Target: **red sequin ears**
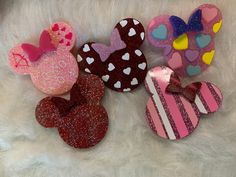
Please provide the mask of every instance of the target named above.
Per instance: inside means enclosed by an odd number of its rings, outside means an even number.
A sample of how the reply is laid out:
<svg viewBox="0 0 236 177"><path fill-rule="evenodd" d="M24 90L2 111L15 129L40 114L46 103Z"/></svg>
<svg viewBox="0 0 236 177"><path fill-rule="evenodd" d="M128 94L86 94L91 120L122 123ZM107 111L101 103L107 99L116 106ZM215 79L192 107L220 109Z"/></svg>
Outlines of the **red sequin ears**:
<svg viewBox="0 0 236 177"><path fill-rule="evenodd" d="M87 75L80 74L77 82L75 83L70 92L70 100L58 97L47 97L41 100L37 106L35 112L37 121L43 126L47 128L58 128L58 131L61 137L67 144L76 148L86 148L91 147L95 145L101 141L104 137L107 131L108 127L108 116L106 111L104 107L100 105L100 101L104 94L104 85L101 79L93 74Z"/></svg>

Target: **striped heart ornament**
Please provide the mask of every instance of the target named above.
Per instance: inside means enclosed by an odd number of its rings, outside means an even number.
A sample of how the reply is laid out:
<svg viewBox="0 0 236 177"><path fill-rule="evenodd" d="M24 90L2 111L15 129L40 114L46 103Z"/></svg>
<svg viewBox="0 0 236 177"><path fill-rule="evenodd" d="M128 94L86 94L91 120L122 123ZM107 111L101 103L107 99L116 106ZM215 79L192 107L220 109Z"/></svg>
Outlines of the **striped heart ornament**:
<svg viewBox="0 0 236 177"><path fill-rule="evenodd" d="M195 90L193 97L194 101L189 100L185 95L183 91L179 92L172 91L171 92L169 88L174 75L178 81L177 75L169 68L164 66L162 67L156 67L150 70L147 75L145 81L145 86L147 90L151 96L148 101L146 107L146 117L150 127L157 134L161 137L166 139L175 140L181 139L191 134L195 130L198 125L199 121L201 115L203 115L215 112L220 108L223 98L221 91L213 84L205 81L201 82L193 83L184 88L189 88L194 85L198 85L199 88Z"/></svg>

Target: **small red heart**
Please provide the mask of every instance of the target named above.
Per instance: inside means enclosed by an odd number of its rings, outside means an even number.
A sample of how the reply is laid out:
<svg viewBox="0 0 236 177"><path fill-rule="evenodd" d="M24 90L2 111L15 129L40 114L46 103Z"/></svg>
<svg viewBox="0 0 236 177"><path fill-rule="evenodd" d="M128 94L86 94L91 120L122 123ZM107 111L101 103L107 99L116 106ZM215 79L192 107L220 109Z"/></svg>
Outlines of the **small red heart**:
<svg viewBox="0 0 236 177"><path fill-rule="evenodd" d="M52 29L54 31L58 31L59 29L59 28L58 24L55 24Z"/></svg>
<svg viewBox="0 0 236 177"><path fill-rule="evenodd" d="M71 32L66 35L65 34L65 38L71 40L72 38L72 33Z"/></svg>
<svg viewBox="0 0 236 177"><path fill-rule="evenodd" d="M64 26L61 30L61 31L65 31L66 29Z"/></svg>
<svg viewBox="0 0 236 177"><path fill-rule="evenodd" d="M67 42L66 46L70 46L70 42Z"/></svg>
<svg viewBox="0 0 236 177"><path fill-rule="evenodd" d="M59 43L63 43L64 41L62 38L59 42Z"/></svg>

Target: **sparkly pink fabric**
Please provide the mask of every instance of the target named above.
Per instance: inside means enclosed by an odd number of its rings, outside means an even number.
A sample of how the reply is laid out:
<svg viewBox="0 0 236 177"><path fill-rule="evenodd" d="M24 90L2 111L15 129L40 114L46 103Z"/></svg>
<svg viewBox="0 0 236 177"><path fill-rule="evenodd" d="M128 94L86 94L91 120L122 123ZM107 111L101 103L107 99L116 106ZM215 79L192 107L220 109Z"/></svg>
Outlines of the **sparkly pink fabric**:
<svg viewBox="0 0 236 177"><path fill-rule="evenodd" d="M207 82L201 82L201 87L197 94L194 102L190 102L186 99L180 94L168 93L165 88L169 85L171 75L175 72L167 67L155 67L148 72L145 82L146 89L150 94L151 96L148 101L146 107L146 115L149 125L153 131L161 137L166 139L175 140L181 139L191 134L195 130L198 125L200 118L202 114L207 114L215 112L220 108L223 98L221 91L214 84Z"/></svg>
<svg viewBox="0 0 236 177"><path fill-rule="evenodd" d="M79 69L75 58L70 52L74 45L75 41L75 34L71 27L67 24L63 22L57 22L47 29L51 38L51 42L58 48L54 51L46 52L35 62L31 62L28 57L28 54L22 49L21 44L17 46L10 50L9 57L9 63L11 67L16 73L21 74L30 74L33 84L40 90L45 93L49 95L59 95L68 92L76 81L78 77Z"/></svg>

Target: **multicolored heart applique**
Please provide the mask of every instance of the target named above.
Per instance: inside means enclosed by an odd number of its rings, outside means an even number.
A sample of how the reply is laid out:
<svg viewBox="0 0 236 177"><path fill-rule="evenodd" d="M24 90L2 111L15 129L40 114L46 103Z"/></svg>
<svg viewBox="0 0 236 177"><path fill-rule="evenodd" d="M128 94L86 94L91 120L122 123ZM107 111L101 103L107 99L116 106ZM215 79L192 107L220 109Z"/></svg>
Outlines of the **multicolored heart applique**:
<svg viewBox="0 0 236 177"><path fill-rule="evenodd" d="M166 56L168 65L180 75L183 76L194 76L199 74L206 69L211 63L213 59L215 52L214 38L216 34L220 29L222 24L222 15L220 11L216 6L209 4L204 4L197 8L190 17L187 25L181 18L174 16L164 15L156 17L152 19L148 26L148 39L151 44L156 47L164 49L164 55Z"/></svg>
<svg viewBox="0 0 236 177"><path fill-rule="evenodd" d="M103 44L91 42L84 44L79 50L77 59L79 63L80 68L86 72L98 75L104 82L107 87L116 91L123 92L127 92L132 90L138 87L144 80L146 75L147 69L147 63L145 57L139 48L144 40L145 34L143 26L138 20L132 18L128 18L120 21L115 27L111 35L110 42L109 46Z"/></svg>
<svg viewBox="0 0 236 177"><path fill-rule="evenodd" d="M105 108L99 103L104 94L104 85L101 79L95 75L89 74L84 75L80 73L77 83L75 83L70 92L70 100L58 97L47 97L41 100L37 106L35 112L37 121L43 126L47 128L57 128L60 136L67 144L76 148L86 148L91 147L95 145L101 141L104 137L107 131L108 127L108 116Z"/></svg>
<svg viewBox="0 0 236 177"><path fill-rule="evenodd" d="M147 90L151 96L148 101L146 107L146 112L147 118L149 125L153 131L161 137L167 139L174 140L181 139L191 134L196 128L199 122L199 120L202 114L204 115L215 112L220 108L222 101L223 97L221 91L214 84L207 82L199 82L193 83L185 87L182 87L179 78L170 68L166 67L156 67L148 71L147 76L145 81L145 85Z"/></svg>
<svg viewBox="0 0 236 177"><path fill-rule="evenodd" d="M29 74L33 83L38 89L47 94L52 95L57 95L62 94L70 90L77 79L79 71L77 63L75 58L70 52L74 45L76 37L74 32L71 26L63 22L56 22L51 26L47 29L43 31L40 37L39 43L39 47L29 44L24 43L16 46L9 53L9 63L11 67L16 73L21 74Z"/></svg>

